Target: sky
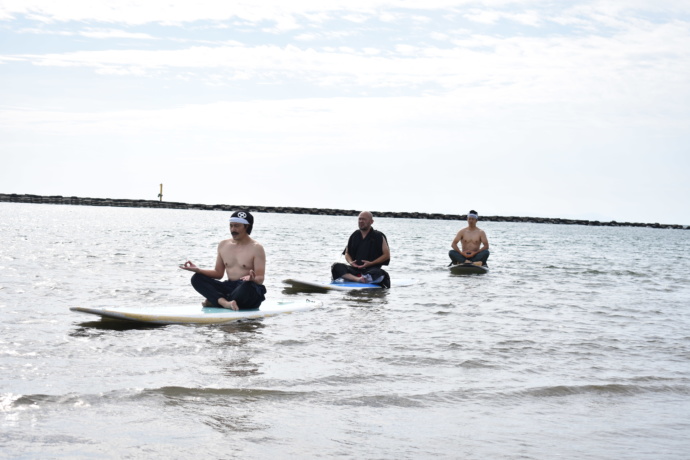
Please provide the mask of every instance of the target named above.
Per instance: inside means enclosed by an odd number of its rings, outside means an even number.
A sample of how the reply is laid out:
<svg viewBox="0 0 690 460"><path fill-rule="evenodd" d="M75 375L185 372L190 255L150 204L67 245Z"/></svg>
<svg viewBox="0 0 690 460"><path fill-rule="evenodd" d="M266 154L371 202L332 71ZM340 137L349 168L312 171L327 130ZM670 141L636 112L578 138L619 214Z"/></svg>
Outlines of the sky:
<svg viewBox="0 0 690 460"><path fill-rule="evenodd" d="M0 0L0 193L156 200L162 182L164 201L195 203L461 214L475 208L481 215L545 217L690 225L690 2L671 0L540 1L386 0L194 0L100 1Z"/></svg>

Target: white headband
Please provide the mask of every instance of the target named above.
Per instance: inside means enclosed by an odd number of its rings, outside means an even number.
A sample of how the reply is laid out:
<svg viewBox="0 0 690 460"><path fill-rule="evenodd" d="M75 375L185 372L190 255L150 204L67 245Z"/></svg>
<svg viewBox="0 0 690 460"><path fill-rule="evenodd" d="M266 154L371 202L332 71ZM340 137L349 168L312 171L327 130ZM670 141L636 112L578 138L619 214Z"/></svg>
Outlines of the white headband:
<svg viewBox="0 0 690 460"><path fill-rule="evenodd" d="M471 218L478 219L478 215L473 213L470 213L466 216L469 218Z"/></svg>
<svg viewBox="0 0 690 460"><path fill-rule="evenodd" d="M236 217L231 217L229 221L231 222L229 223L238 223L242 224L249 225L249 223L247 219Z"/></svg>

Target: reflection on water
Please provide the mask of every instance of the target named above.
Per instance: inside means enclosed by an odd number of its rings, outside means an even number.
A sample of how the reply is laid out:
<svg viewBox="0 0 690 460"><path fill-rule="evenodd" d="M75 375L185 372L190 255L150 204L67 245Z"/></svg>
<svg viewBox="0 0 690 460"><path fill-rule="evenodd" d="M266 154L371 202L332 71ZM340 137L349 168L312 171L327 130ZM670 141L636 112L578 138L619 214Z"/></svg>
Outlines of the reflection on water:
<svg viewBox="0 0 690 460"><path fill-rule="evenodd" d="M86 329L95 329L107 331L125 331L135 329L154 329L164 327L163 325L136 323L138 322L105 318L102 320L83 322L78 324L79 327L69 334L74 337L87 336L93 336L93 334Z"/></svg>

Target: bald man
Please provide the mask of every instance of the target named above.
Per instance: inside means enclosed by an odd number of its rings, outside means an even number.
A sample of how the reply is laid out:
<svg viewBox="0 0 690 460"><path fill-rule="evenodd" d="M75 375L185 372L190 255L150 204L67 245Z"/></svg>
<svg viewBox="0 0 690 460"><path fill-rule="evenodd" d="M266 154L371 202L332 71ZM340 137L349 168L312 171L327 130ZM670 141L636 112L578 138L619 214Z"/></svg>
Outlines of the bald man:
<svg viewBox="0 0 690 460"><path fill-rule="evenodd" d="M350 281L379 284L385 288L390 288L390 276L381 267L390 263L390 252L386 236L372 227L374 220L371 212L363 211L358 216L358 228L350 237L347 245L343 253L348 264L336 263L331 266L332 277L335 281L340 278Z"/></svg>

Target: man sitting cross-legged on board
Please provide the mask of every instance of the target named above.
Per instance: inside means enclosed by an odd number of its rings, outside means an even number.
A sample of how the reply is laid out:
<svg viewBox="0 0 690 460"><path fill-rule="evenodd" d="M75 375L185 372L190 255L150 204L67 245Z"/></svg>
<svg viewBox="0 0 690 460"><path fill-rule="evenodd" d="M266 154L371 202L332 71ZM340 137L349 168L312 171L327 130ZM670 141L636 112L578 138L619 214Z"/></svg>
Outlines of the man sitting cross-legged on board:
<svg viewBox="0 0 690 460"><path fill-rule="evenodd" d="M189 260L179 268L194 272L191 281L193 286L205 299L202 305L206 307L220 307L234 310L258 308L265 298L266 289L263 284L264 280L266 260L264 249L260 244L249 236L252 230L254 220L252 215L246 211L237 211L230 217L230 230L232 238L220 242L218 246L216 264L213 270L199 268ZM228 281L219 281L226 274Z"/></svg>
<svg viewBox="0 0 690 460"><path fill-rule="evenodd" d="M473 263L485 266L488 258L490 254L489 249L489 243L485 232L476 226L478 219L478 213L472 209L467 215L468 226L460 230L457 234L451 245L453 249L449 251L449 255L452 260L451 264ZM461 242L462 250L457 246Z"/></svg>
<svg viewBox="0 0 690 460"><path fill-rule="evenodd" d="M379 284L385 288L390 288L390 278L387 272L380 267L389 264L390 258L390 252L386 236L382 232L372 229L373 217L372 212L364 211L359 214L358 221L358 228L350 237L347 245L343 253L348 264L336 263L331 266L332 276L334 280L341 278L350 281Z"/></svg>

